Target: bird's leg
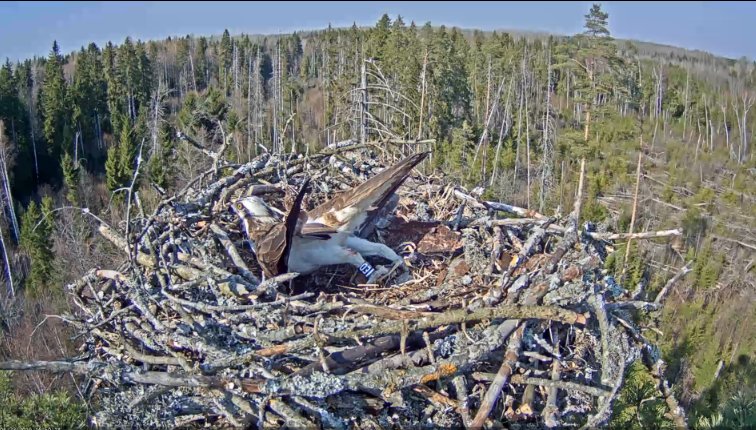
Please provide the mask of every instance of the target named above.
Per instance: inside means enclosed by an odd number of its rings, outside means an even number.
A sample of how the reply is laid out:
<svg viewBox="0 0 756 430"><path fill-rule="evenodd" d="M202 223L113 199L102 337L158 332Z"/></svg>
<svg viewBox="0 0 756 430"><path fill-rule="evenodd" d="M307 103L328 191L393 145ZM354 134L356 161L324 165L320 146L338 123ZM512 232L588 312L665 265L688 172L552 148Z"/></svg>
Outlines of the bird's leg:
<svg viewBox="0 0 756 430"><path fill-rule="evenodd" d="M375 283L377 279L379 279L386 275L389 271L385 267L379 266L375 268L368 262L363 257L358 251L347 248L341 248L340 251L344 253L343 257L343 261L356 267L361 273L367 277L367 283Z"/></svg>
<svg viewBox="0 0 756 430"><path fill-rule="evenodd" d="M379 256L389 260L398 265L404 265L404 259L386 245L369 241L355 236L351 236L347 238L345 245L354 250L363 256Z"/></svg>
<svg viewBox="0 0 756 430"><path fill-rule="evenodd" d="M364 239L353 236L349 236L346 241L346 245L363 256L380 256L393 262L393 266L377 279L380 280L390 276L397 268L402 268L406 276L409 272L407 267L403 258L386 245L369 241Z"/></svg>

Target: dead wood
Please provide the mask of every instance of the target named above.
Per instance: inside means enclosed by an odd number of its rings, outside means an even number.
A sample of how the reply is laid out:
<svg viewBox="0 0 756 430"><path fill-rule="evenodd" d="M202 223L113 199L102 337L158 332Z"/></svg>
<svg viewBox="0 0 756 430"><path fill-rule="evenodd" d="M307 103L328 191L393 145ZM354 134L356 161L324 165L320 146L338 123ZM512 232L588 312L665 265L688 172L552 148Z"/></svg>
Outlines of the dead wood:
<svg viewBox="0 0 756 430"><path fill-rule="evenodd" d="M627 310L656 310L680 273L671 279L653 304L624 298L601 269L607 257L599 245L604 241L663 237L681 235L681 230L624 234L596 231L580 224L585 165L583 160L574 208L567 218L549 218L539 213L503 203L482 200L480 190L470 192L455 184L414 174L372 217L359 236L384 244L404 256L409 268L401 277L393 274L379 285L363 285L352 267L333 266L304 276L290 272L262 281L260 267L228 205L243 196L258 195L282 214L306 175L313 184L302 205L307 211L374 176L392 162L386 145L340 142L320 152L279 156L266 153L243 165L231 165L222 158L231 136L225 136L217 151L203 148L214 164L172 196L166 196L147 217L127 218L127 228L96 224L99 236L123 252L123 263L113 268L93 268L65 288L72 302L72 314L59 316L76 330L82 356L77 360L3 362L0 370L66 372L92 380L98 425L119 428L127 418L140 427L160 426L354 428L441 426L494 427L542 417L549 427L597 426L605 422L622 383L623 368L641 355L647 343L632 326ZM660 377L659 387L671 409L678 410L669 387ZM559 408L566 404L582 413L562 413ZM171 404L158 414L151 406ZM385 264L380 258L370 256L370 263Z"/></svg>

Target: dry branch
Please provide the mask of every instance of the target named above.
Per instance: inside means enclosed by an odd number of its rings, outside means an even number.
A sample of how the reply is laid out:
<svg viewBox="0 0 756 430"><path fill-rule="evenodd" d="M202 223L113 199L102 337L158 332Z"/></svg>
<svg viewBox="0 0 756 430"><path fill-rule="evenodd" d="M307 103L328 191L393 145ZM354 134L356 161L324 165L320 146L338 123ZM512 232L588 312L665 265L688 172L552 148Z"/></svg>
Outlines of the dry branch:
<svg viewBox="0 0 756 430"><path fill-rule="evenodd" d="M127 417L143 427L201 425L206 426L361 428L386 426L417 427L422 419L440 427L463 424L475 428L498 425L502 415L512 422L542 416L552 428L565 425L558 406L566 403L593 413L577 419L592 426L604 422L623 380L616 373L646 345L638 334L620 339L617 328L632 325L619 317L626 309L657 309L669 286L651 303L628 300L610 293L600 268L606 256L597 250L599 240L636 239L680 235L680 230L626 234L582 232L579 223L585 171L584 159L573 210L567 219L553 218L512 205L482 200L479 193L432 177L413 176L375 215L373 223L359 235L402 253L409 267L404 279L389 277L380 285L361 285L350 268L328 267L303 277L291 272L260 282L260 269L227 205L244 195L257 195L285 213L289 191L300 186L305 175L314 180L304 204L309 210L377 173L393 160L397 144L404 152L432 141L340 142L318 153L277 155L267 153L230 171L222 155L232 137L225 134L219 151L206 150L214 164L171 197L166 196L149 216L130 220L128 235L99 221L98 234L123 252L123 263L113 268L94 268L66 288L74 307L71 315L59 316L76 330L84 360L0 363L0 369L68 372L94 379L98 388L91 390L105 405L96 414L106 427L122 426L115 405L132 405ZM566 380L575 373L588 373L601 368L602 384ZM496 366L499 372L476 382L474 372ZM150 407L159 404L180 405L157 414ZM510 410L513 399L524 400L518 414ZM522 218L494 219L506 212ZM378 257L368 256L369 261L383 264ZM592 397L600 398L597 412ZM519 365L526 373L513 372Z"/></svg>

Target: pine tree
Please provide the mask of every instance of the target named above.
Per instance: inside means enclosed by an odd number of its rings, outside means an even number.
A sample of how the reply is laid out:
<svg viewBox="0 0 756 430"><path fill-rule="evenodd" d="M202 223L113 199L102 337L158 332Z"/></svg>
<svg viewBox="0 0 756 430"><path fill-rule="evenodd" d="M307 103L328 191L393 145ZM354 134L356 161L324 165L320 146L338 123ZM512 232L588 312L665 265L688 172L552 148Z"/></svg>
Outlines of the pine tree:
<svg viewBox="0 0 756 430"><path fill-rule="evenodd" d="M599 103L600 95L609 94L614 87L611 83L615 76L611 71L619 68L619 60L613 40L608 29L608 13L603 12L600 5L594 4L585 16L585 31L576 38L579 47L575 53L575 60L569 63L578 78L576 88L580 96L578 100L582 103L585 112L584 127L584 140L589 140L590 129L592 117L596 117L597 108L601 106Z"/></svg>

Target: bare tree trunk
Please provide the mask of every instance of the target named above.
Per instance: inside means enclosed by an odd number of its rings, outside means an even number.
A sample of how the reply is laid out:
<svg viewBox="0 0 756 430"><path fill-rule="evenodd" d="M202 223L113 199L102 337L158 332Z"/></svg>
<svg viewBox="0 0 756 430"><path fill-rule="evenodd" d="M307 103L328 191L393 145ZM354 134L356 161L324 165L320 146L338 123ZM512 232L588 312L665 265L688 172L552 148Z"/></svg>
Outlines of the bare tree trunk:
<svg viewBox="0 0 756 430"><path fill-rule="evenodd" d="M539 205L539 212L544 213L546 194L551 175L553 149L549 139L551 98L550 99L552 74L551 65L551 52L549 46L548 58L546 96L546 102L543 126L543 153L541 181Z"/></svg>
<svg viewBox="0 0 756 430"><path fill-rule="evenodd" d="M233 63L234 85L234 99L238 98L240 88L239 85L239 54L238 43L234 42L233 45Z"/></svg>
<svg viewBox="0 0 756 430"><path fill-rule="evenodd" d="M747 116L754 103L754 96L746 93L742 97L743 106L742 123L742 142L741 149L738 161L742 164L750 151L749 144L748 134L747 129Z"/></svg>
<svg viewBox="0 0 756 430"><path fill-rule="evenodd" d="M567 70L566 83L566 108L569 109L570 105L570 96L571 92L570 89L571 77L571 73L569 69Z"/></svg>
<svg viewBox="0 0 756 430"><path fill-rule="evenodd" d="M522 113L524 101L524 90L525 92L524 83L524 57L521 64L521 81L519 91L518 120L518 128L517 143L514 170L514 176L513 183L516 183L518 174L518 167L520 148L520 143L522 139L522 135L521 131L522 127Z"/></svg>
<svg viewBox="0 0 756 430"><path fill-rule="evenodd" d="M708 146L711 152L710 133L710 124L709 115L708 100L705 94L703 94L703 98L705 115L705 123L704 123L706 131L705 136L705 146Z"/></svg>
<svg viewBox="0 0 756 430"><path fill-rule="evenodd" d="M632 235L634 232L634 227L636 219L638 197L639 191L639 187L641 174L642 154L642 134L641 139L640 150L638 155L638 159L636 175L636 182L634 198L630 224L629 231L630 237L626 245L626 250L623 262L623 267L622 274L624 275L627 267Z"/></svg>
<svg viewBox="0 0 756 430"><path fill-rule="evenodd" d="M280 63L280 41L277 41L276 46L276 58L273 67L273 137L272 148L274 154L280 154L279 141L278 119L279 115L279 75L280 71L279 67Z"/></svg>
<svg viewBox="0 0 756 430"><path fill-rule="evenodd" d="M361 77L360 96L361 94L360 107L360 143L363 144L367 142L367 131L368 97L367 78L366 63L364 59L361 64L360 73Z"/></svg>
<svg viewBox="0 0 756 430"><path fill-rule="evenodd" d="M256 82L255 99L255 122L257 130L255 134L255 155L257 155L257 145L262 138L263 125L262 118L263 111L262 86L261 66L262 58L260 47L258 46L256 55L255 66L254 65Z"/></svg>
<svg viewBox="0 0 756 430"><path fill-rule="evenodd" d="M491 76L492 69L491 62L491 58L489 54L488 61L487 77L486 98L485 113L491 112L490 111L490 98L492 81Z"/></svg>
<svg viewBox="0 0 756 430"><path fill-rule="evenodd" d="M502 144L503 137L509 134L511 124L510 120L511 116L511 104L510 104L512 88L514 84L514 79L511 78L507 94L507 99L503 116L500 129L496 151L494 166L490 182L490 185L493 185L497 177L499 166L500 153Z"/></svg>
<svg viewBox="0 0 756 430"><path fill-rule="evenodd" d="M504 83L504 76L502 79L497 89L497 92L492 105L488 105L487 101L486 121L477 146L475 152L473 160L473 165L477 161L477 157L482 147L484 151L487 146L487 140L489 132L490 123L493 117L494 113L497 109ZM487 160L484 156L482 171L482 178L485 178L486 174L486 168Z"/></svg>
<svg viewBox="0 0 756 430"><path fill-rule="evenodd" d="M587 142L589 138L590 125L591 119L591 114L593 107L596 102L595 96L595 92L593 92L592 92L590 100L586 107L585 112L584 136L584 140ZM588 79L590 83L592 89L595 91L594 74L592 67L586 69L588 73Z"/></svg>
<svg viewBox="0 0 756 430"><path fill-rule="evenodd" d="M152 148L150 156L155 156L156 153L161 155L160 143L158 138L158 134L160 117L161 86L162 82L163 81L159 81L158 86L153 99L154 106L153 113L153 123L151 132L152 142Z"/></svg>
<svg viewBox="0 0 756 430"><path fill-rule="evenodd" d="M39 171L38 158L36 146L36 142L34 130L33 102L32 88L29 88L29 119L31 138L32 143L33 147L34 165L35 169L35 176L38 182L39 178Z"/></svg>
<svg viewBox="0 0 756 430"><path fill-rule="evenodd" d="M589 136L589 130L591 118L591 113L590 109L586 109L585 116L584 135L584 139L587 143Z"/></svg>
<svg viewBox="0 0 756 430"><path fill-rule="evenodd" d="M722 111L723 115L723 125L725 133L726 139L726 146L731 159L733 154L732 149L730 144L730 140L729 131L728 127L726 114L727 110L726 103L725 105L724 101L720 107Z"/></svg>
<svg viewBox="0 0 756 430"><path fill-rule="evenodd" d="M190 45L188 54L190 65L192 78L193 88L195 92L198 92L197 88L195 71L193 61L193 49L191 45Z"/></svg>
<svg viewBox="0 0 756 430"><path fill-rule="evenodd" d="M12 237L15 242L19 244L20 238L20 233L12 197L10 186L10 182L8 174L7 159L7 143L4 136L2 135L4 127L0 126L0 139L3 139L2 145L0 145L0 167L2 170L2 176L4 199L4 204L7 206L9 219L13 235Z"/></svg>
<svg viewBox="0 0 756 430"><path fill-rule="evenodd" d="M15 290L13 282L13 277L12 270L9 259L7 249L4 238L4 233L0 225L0 245L2 248L5 265L6 273L10 295L11 297L15 297Z"/></svg>
<svg viewBox="0 0 756 430"><path fill-rule="evenodd" d="M526 135L526 159L527 167L526 165L527 173L527 199L526 197L527 207L528 211L531 207L530 201L531 197L531 163L530 150L529 127L528 102L528 95L526 91L525 96L525 105Z"/></svg>
<svg viewBox="0 0 756 430"><path fill-rule="evenodd" d="M251 102L252 98L252 55L248 51L248 82L247 89L248 93L247 102L247 135L246 144L247 162L251 161L252 135L252 106Z"/></svg>
<svg viewBox="0 0 756 430"><path fill-rule="evenodd" d="M419 110L419 122L417 138L418 140L422 138L422 133L424 114L424 105L427 86L426 78L427 74L428 52L426 48L423 63L421 74L421 98Z"/></svg>
<svg viewBox="0 0 756 430"><path fill-rule="evenodd" d="M698 155L700 147L701 140L700 125L700 119L701 118L697 119L697 125L698 135L694 160L694 163L696 163L698 158Z"/></svg>
<svg viewBox="0 0 756 430"><path fill-rule="evenodd" d="M687 126L689 113L689 84L690 70L687 68L686 81L685 97L684 104L683 129L682 136L685 141L685 134Z"/></svg>

